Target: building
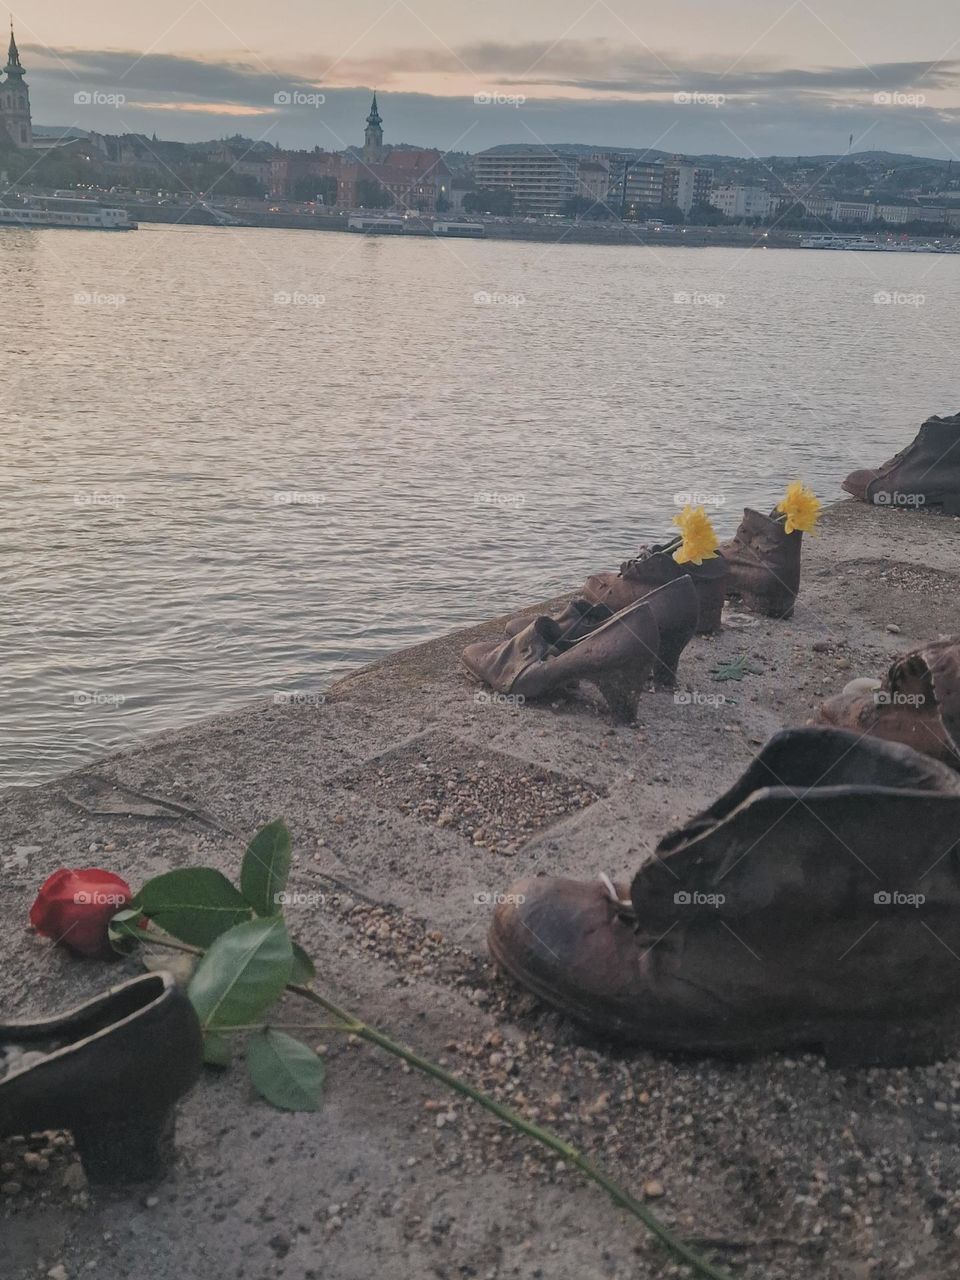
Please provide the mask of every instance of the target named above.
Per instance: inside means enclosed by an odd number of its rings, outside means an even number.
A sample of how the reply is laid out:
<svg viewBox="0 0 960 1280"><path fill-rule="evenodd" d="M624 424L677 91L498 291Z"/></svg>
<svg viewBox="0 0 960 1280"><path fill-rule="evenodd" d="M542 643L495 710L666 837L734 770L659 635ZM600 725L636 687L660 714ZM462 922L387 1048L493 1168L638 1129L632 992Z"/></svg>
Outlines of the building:
<svg viewBox="0 0 960 1280"><path fill-rule="evenodd" d="M372 164L378 164L382 162L384 154L382 120L378 108L376 91L374 91L371 108L366 121L365 138L363 152L363 157L366 162Z"/></svg>
<svg viewBox="0 0 960 1280"><path fill-rule="evenodd" d="M664 165L658 162L644 161L621 156L611 156L610 161L610 177L608 203L615 212L630 220L638 220L644 217L643 210L659 209L664 204Z"/></svg>
<svg viewBox="0 0 960 1280"><path fill-rule="evenodd" d="M781 198L770 193L763 187L727 186L714 189L711 193L709 203L727 217L733 219L765 219L774 214L781 204Z"/></svg>
<svg viewBox="0 0 960 1280"><path fill-rule="evenodd" d="M478 188L510 190L513 194L515 211L535 215L560 213L567 202L577 194L578 180L578 161L576 157L562 155L543 145L505 149L499 148L477 154L473 160L473 172Z"/></svg>
<svg viewBox="0 0 960 1280"><path fill-rule="evenodd" d="M608 200L611 176L609 163L599 159L581 159L577 165L576 176L576 195L596 205L605 204Z"/></svg>
<svg viewBox="0 0 960 1280"><path fill-rule="evenodd" d="M680 157L676 157L664 165L663 196L662 203L666 206L675 206L688 215L695 206L709 203L714 170L685 161Z"/></svg>
<svg viewBox="0 0 960 1280"><path fill-rule="evenodd" d="M0 127L17 147L32 148L33 140L29 89L24 79L25 73L21 63L11 21L11 28L7 62L3 70L6 78L0 82Z"/></svg>

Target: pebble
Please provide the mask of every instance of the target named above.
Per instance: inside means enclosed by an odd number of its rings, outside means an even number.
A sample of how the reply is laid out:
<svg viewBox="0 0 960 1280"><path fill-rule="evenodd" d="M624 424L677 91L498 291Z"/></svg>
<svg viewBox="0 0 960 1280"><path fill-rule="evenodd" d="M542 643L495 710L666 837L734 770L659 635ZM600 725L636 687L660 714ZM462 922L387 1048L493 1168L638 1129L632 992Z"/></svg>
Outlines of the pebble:
<svg viewBox="0 0 960 1280"><path fill-rule="evenodd" d="M892 623L888 623L886 626L886 632L893 634L901 634L901 629L899 625Z"/></svg>
<svg viewBox="0 0 960 1280"><path fill-rule="evenodd" d="M653 1199L662 1197L665 1193L665 1189L663 1185L659 1180L651 1179L644 1183L643 1188L643 1192L646 1198Z"/></svg>
<svg viewBox="0 0 960 1280"><path fill-rule="evenodd" d="M68 1280L68 1272L63 1264L59 1263L49 1269L46 1274L48 1280Z"/></svg>
<svg viewBox="0 0 960 1280"><path fill-rule="evenodd" d="M0 1194L9 1195L18 1195L22 1190L22 1184L14 1180L10 1180L0 1184Z"/></svg>

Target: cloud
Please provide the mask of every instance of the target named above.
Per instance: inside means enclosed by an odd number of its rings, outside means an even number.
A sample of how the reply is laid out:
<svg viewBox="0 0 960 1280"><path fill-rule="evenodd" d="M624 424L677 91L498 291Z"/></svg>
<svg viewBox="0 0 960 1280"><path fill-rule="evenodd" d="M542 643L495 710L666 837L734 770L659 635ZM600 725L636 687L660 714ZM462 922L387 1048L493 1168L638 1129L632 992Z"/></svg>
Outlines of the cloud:
<svg viewBox="0 0 960 1280"><path fill-rule="evenodd" d="M599 40L563 40L555 45L484 42L458 48L409 49L354 62L316 55L272 67L252 54L243 58L28 46L22 49L37 123L72 124L107 132L150 132L164 119L171 136L191 140L235 132L238 117L257 122L252 132L282 146L340 148L361 141L371 84L398 86L380 96L389 140L477 151L499 142L574 141L613 146L657 147L695 154L807 154L843 152L850 132L870 137L865 146L946 157L960 150L960 60L803 68L745 60L733 68L720 57L692 59ZM528 100L522 109L475 106L473 93L501 85L526 86ZM81 89L125 94L123 110L74 107L74 94ZM274 96L281 89L325 94L323 109L278 109ZM673 96L682 90L725 96L723 110L695 106L678 107ZM874 94L909 90L927 97L924 104L877 107Z"/></svg>

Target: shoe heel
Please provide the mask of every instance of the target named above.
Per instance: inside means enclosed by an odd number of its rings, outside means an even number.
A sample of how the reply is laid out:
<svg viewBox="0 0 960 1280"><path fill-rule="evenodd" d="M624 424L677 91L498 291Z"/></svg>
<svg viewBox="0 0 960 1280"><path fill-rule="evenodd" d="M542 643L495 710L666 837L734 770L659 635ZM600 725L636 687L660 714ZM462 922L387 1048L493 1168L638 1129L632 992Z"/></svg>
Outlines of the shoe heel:
<svg viewBox="0 0 960 1280"><path fill-rule="evenodd" d="M636 668L617 671L604 675L595 677L593 681L604 699L612 717L616 722L631 723L636 717L640 696L643 690L646 674L637 675Z"/></svg>
<svg viewBox="0 0 960 1280"><path fill-rule="evenodd" d="M796 596L784 595L772 596L741 592L734 599L747 611L778 620L789 620L794 614Z"/></svg>
<svg viewBox="0 0 960 1280"><path fill-rule="evenodd" d="M175 1112L173 1107L157 1117L136 1112L120 1116L89 1117L73 1126L74 1143L89 1182L99 1184L120 1184L158 1181L166 1174L174 1159Z"/></svg>
<svg viewBox="0 0 960 1280"><path fill-rule="evenodd" d="M698 585L698 618L696 626L696 634L712 634L722 631L722 611L725 600L728 574L708 585Z"/></svg>
<svg viewBox="0 0 960 1280"><path fill-rule="evenodd" d="M653 669L654 683L657 688L674 688L677 683L677 671L680 658L689 640L689 632L682 630L662 633L659 647Z"/></svg>
<svg viewBox="0 0 960 1280"><path fill-rule="evenodd" d="M960 495L951 495L943 498L941 505L942 514L946 516L960 516Z"/></svg>
<svg viewBox="0 0 960 1280"><path fill-rule="evenodd" d="M903 1067L931 1065L947 1057L947 1049L941 1030L932 1023L905 1024L852 1021L824 1038L822 1046L828 1068L863 1067Z"/></svg>

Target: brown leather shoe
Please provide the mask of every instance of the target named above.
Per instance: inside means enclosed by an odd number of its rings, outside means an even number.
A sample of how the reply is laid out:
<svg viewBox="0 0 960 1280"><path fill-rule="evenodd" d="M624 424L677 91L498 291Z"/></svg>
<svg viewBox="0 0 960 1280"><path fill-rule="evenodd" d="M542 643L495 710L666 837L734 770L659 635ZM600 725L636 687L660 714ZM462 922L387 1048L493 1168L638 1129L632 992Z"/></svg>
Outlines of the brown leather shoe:
<svg viewBox="0 0 960 1280"><path fill-rule="evenodd" d="M596 605L585 599L579 597L571 600L563 610L551 618L561 630L562 640L571 643L585 636L612 616L614 611L605 605ZM509 620L504 629L506 635L511 636L518 634L529 625L532 620L529 615L522 615Z"/></svg>
<svg viewBox="0 0 960 1280"><path fill-rule="evenodd" d="M913 443L877 468L853 471L842 483L843 489L861 501L887 506L940 508L944 515L960 515L960 413L949 417L932 416L923 423Z"/></svg>
<svg viewBox="0 0 960 1280"><path fill-rule="evenodd" d="M778 1049L823 1048L831 1065L920 1063L934 1060L943 1052L945 1018L960 1002L956 955L960 950L960 869L950 852L960 839L960 778L942 765L908 748L838 730L810 728L776 734L736 785L709 809L663 840L629 886L548 878L522 880L512 887L495 913L488 937L491 954L502 968L548 1003L593 1030L658 1049L714 1053L748 1053Z"/></svg>
<svg viewBox="0 0 960 1280"><path fill-rule="evenodd" d="M774 618L787 619L792 616L800 584L802 533L799 529L788 534L785 530L786 517L774 511L768 516L746 507L743 519L732 541L721 546L720 553L729 567L726 596L742 603L745 608Z"/></svg>
<svg viewBox="0 0 960 1280"><path fill-rule="evenodd" d="M926 645L896 658L877 689L846 691L826 701L818 711L818 722L850 729L889 741L901 742L960 770L960 637L956 636Z"/></svg>
<svg viewBox="0 0 960 1280"><path fill-rule="evenodd" d="M680 653L693 635L697 616L696 590L689 578L681 578L623 610L572 644L565 643L558 623L543 616L516 635L498 643L476 642L465 649L461 659L468 670L500 693L526 699L548 696L580 679L595 684L615 718L627 721L635 717L639 696L652 676L665 685L674 681Z"/></svg>
<svg viewBox="0 0 960 1280"><path fill-rule="evenodd" d="M637 557L622 564L619 573L606 572L595 574L588 578L581 593L588 601L620 610L634 603L651 591L683 576L689 576L697 590L699 615L696 631L702 634L719 631L729 572L729 567L721 556L706 560L700 565L690 563L678 564L672 556L682 542L679 537L666 544L641 548Z"/></svg>

